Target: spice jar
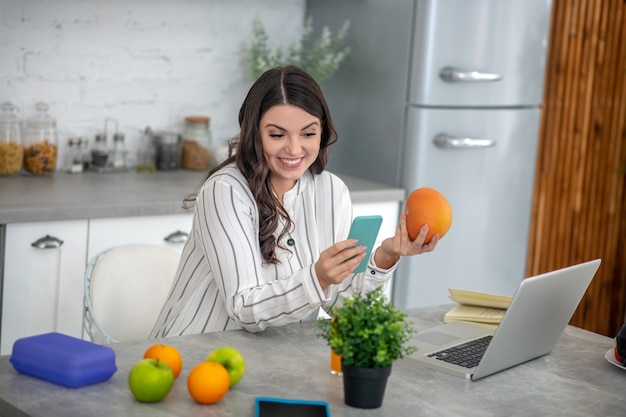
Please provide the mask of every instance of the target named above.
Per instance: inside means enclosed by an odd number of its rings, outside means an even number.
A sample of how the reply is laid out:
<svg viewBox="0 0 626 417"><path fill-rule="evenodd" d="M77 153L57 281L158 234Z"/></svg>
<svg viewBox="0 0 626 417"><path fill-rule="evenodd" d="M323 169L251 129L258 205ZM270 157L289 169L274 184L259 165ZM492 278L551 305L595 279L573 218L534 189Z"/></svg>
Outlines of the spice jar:
<svg viewBox="0 0 626 417"><path fill-rule="evenodd" d="M183 132L182 149L182 160L181 165L183 169L198 170L200 171L209 169L211 158L211 154L212 140L210 128L210 118L201 116L190 116L185 118L185 124Z"/></svg>
<svg viewBox="0 0 626 417"><path fill-rule="evenodd" d="M22 168L24 151L21 134L20 123L16 107L7 101L0 106L0 175L6 176L19 174Z"/></svg>
<svg viewBox="0 0 626 417"><path fill-rule="evenodd" d="M78 139L79 143L80 154L80 158L83 167L83 171L87 171L90 167L91 163L91 157L89 149L89 139L86 137L82 137Z"/></svg>
<svg viewBox="0 0 626 417"><path fill-rule="evenodd" d="M36 113L32 118L26 120L24 140L24 170L32 174L43 175L53 174L56 168L57 162L57 150L56 121L47 112L49 107L46 103L40 102L35 105Z"/></svg>
<svg viewBox="0 0 626 417"><path fill-rule="evenodd" d="M125 135L120 132L116 132L113 136L114 146L112 154L111 163L113 169L117 171L122 171L127 169L128 163L128 153L126 149L125 142Z"/></svg>
<svg viewBox="0 0 626 417"><path fill-rule="evenodd" d="M80 173L83 171L83 165L80 153L81 139L79 138L68 138L68 148L66 152L64 168L67 173L73 173L71 174Z"/></svg>
<svg viewBox="0 0 626 417"><path fill-rule="evenodd" d="M106 133L99 133L95 135L95 143L93 148L91 151L91 166L94 170L102 172L106 167L109 154L106 142Z"/></svg>
<svg viewBox="0 0 626 417"><path fill-rule="evenodd" d="M160 132L155 134L154 138L156 153L156 164L157 170L163 171L176 170L180 167L181 151L180 152L181 138L179 134L171 132Z"/></svg>

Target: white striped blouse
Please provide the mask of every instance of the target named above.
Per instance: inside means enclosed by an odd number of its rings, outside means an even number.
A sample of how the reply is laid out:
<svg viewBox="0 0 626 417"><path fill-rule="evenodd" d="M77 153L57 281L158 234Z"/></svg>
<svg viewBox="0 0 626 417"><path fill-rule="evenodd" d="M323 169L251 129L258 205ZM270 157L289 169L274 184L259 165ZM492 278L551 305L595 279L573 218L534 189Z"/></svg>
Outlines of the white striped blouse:
<svg viewBox="0 0 626 417"><path fill-rule="evenodd" d="M352 219L352 205L347 187L338 177L328 172L313 176L308 170L284 196L284 206L295 225L283 244L291 251L275 248L280 264L264 264L258 242L259 230L258 210L246 180L234 165L230 165L211 176L201 187L197 195L192 230L184 248L172 287L150 336L154 338L243 328L251 332L259 332L270 326L278 326L297 321L316 320L320 306L326 310L354 291L369 291L388 282L396 266L386 270L376 267L371 256L365 272L351 275L338 285L332 285L323 291L316 276L314 265L321 252L336 242L346 239Z"/></svg>

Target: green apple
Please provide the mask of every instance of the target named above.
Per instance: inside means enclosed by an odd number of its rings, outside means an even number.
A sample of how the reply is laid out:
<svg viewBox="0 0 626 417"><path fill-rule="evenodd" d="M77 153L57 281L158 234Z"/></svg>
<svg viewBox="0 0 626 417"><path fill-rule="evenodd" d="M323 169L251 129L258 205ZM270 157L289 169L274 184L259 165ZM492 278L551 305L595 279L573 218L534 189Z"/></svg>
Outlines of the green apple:
<svg viewBox="0 0 626 417"><path fill-rule="evenodd" d="M170 391L174 383L175 378L171 369L166 363L156 359L143 359L134 365L129 374L128 382L131 392L138 401L149 403L161 401Z"/></svg>
<svg viewBox="0 0 626 417"><path fill-rule="evenodd" d="M230 387L232 387L240 381L244 375L245 371L245 361L242 354L236 349L230 346L224 346L217 348L210 352L206 359L207 362L214 362L223 365L226 369L230 378Z"/></svg>

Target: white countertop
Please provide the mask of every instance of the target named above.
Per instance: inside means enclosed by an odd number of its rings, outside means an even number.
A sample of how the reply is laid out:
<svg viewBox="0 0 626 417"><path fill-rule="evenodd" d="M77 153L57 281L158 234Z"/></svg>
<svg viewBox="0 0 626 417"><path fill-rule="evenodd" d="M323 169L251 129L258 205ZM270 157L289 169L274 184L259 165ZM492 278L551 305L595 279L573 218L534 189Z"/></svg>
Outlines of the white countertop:
<svg viewBox="0 0 626 417"><path fill-rule="evenodd" d="M185 195L193 192L205 173L178 169L177 171L158 171L154 173L139 173L132 171L121 173L106 173L86 172L78 174L70 174L58 172L50 176L30 176L0 177L0 224L23 222L73 220L78 219L175 214L186 213L182 206L182 201ZM402 201L406 195L405 190L358 178L337 174L342 178L349 188L353 204L393 201Z"/></svg>

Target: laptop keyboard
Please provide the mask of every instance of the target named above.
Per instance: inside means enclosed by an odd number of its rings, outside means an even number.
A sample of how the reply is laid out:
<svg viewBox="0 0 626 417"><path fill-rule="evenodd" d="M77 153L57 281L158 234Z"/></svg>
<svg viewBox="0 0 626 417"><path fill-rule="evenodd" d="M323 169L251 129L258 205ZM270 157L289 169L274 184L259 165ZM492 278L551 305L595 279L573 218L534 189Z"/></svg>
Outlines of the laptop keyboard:
<svg viewBox="0 0 626 417"><path fill-rule="evenodd" d="M472 368L478 365L484 353L492 338L492 334L481 338L470 341L466 343L442 350L428 355L428 357L433 357L440 360L467 368Z"/></svg>

